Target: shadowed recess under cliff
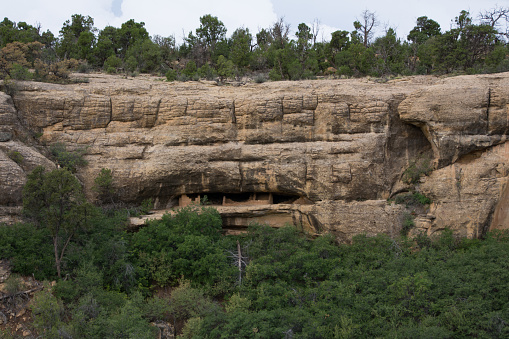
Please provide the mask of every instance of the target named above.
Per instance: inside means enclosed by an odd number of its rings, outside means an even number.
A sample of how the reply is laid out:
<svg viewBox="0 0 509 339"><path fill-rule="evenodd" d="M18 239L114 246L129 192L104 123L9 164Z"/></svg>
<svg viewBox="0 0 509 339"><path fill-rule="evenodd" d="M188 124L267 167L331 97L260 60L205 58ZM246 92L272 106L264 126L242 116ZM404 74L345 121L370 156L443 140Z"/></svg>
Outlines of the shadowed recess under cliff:
<svg viewBox="0 0 509 339"><path fill-rule="evenodd" d="M271 213L290 214L295 221L315 231L330 232L344 241L359 233L397 235L402 226L407 207L386 202L396 193L416 190L433 200L426 214L416 216L415 229L430 234L448 227L465 236L482 236L496 219L497 228L509 227L504 218L493 218L493 213L507 194L502 195L508 179L508 157L504 146L509 128L509 74L467 76L440 79L435 77L409 77L381 84L365 79L254 83L238 87L213 85L209 83L166 83L143 77L132 79L93 74L87 84L62 85L20 82L13 98L0 92L0 161L1 217L9 219L13 209L21 204L21 190L28 172L37 165L54 166L45 156L48 147L61 142L72 148L87 147L87 166L77 171L88 197L94 199L93 182L103 167L111 169L118 200L131 203L153 198L160 209L177 206L183 195L210 194L210 200L227 215L234 209L243 209L243 218L259 215L261 208L270 207ZM402 180L407 169L422 154L429 154L435 170L410 184ZM471 162L465 163L461 159L473 152L481 152ZM25 160L16 162L8 155L18 152ZM306 197L312 204L296 203L300 197ZM244 225L240 219L231 224ZM295 198L292 204L281 203ZM242 206L246 199L251 205Z"/></svg>

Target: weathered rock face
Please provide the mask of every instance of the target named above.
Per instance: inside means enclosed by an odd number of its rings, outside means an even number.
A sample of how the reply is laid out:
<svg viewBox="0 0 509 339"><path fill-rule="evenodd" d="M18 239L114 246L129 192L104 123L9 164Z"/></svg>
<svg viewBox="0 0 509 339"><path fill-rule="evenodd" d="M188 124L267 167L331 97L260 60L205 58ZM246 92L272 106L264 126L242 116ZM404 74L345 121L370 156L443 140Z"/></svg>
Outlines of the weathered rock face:
<svg viewBox="0 0 509 339"><path fill-rule="evenodd" d="M26 181L26 174L39 165L44 166L49 169L55 168L55 164L42 155L41 151L33 146L34 141L29 130L23 126L20 120L11 97L0 91L0 222L11 222L20 220L20 206L23 186Z"/></svg>
<svg viewBox="0 0 509 339"><path fill-rule="evenodd" d="M507 73L498 75L451 78L412 94L400 104L399 109L401 119L421 127L432 146L437 170L423 180L422 191L434 200L427 218L421 218L421 226L430 233L448 227L455 229L461 235L472 237L480 236L490 229L509 228L509 194L507 190L509 151L509 146L506 142L509 124L509 77Z"/></svg>
<svg viewBox="0 0 509 339"><path fill-rule="evenodd" d="M501 211L494 217L496 211L503 210L508 166L504 143L508 127L509 74L492 76L457 77L444 80L416 77L397 82L378 84L362 80L330 80L253 84L237 87L195 83L165 83L148 79L129 80L106 76L93 76L88 84L62 86L37 83L20 83L18 92L13 99L2 94L0 106L0 141L0 176L1 204L16 206L21 202L21 187L29 170L39 163L54 167L44 156L44 148L37 149L21 137L31 132L43 134L33 145L50 145L62 141L71 147L87 147L88 166L78 172L89 196L93 198L92 184L102 167L112 169L119 198L130 203L153 197L158 208L170 208L178 204L179 197L192 194L215 196L270 193L275 196L296 197L296 203L276 202L254 208L228 209L226 224L251 220L293 220L312 232L332 232L345 241L359 233L399 233L405 211L404 205L387 204L387 199L412 188L401 180L403 173L413 160L429 156L437 168L417 188L434 199L429 213L418 216L417 226L431 233L448 226L465 235L476 236L486 231L495 219L503 228L509 220ZM29 161L18 164L9 158L9 152L16 149Z"/></svg>

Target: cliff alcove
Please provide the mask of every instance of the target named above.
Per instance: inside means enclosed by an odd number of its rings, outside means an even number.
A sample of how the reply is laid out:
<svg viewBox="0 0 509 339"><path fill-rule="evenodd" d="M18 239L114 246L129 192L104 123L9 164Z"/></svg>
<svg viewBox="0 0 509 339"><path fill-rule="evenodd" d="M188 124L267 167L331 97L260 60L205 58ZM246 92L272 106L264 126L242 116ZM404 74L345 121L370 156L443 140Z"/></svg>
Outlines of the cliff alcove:
<svg viewBox="0 0 509 339"><path fill-rule="evenodd" d="M419 192L433 200L427 213L416 216L416 228L429 234L447 227L469 237L482 236L489 228L507 228L505 217L498 217L505 210L508 157L506 142L508 129L509 73L443 78L417 76L381 83L365 79L254 83L238 87L215 86L205 83L166 83L147 78L123 79L117 76L92 74L89 83L67 85L27 82L18 82L18 92L13 97L0 93L0 215L0 220L11 221L17 218L21 201L21 189L30 170L41 164L51 169L56 166L46 157L48 148L55 143L63 143L72 148L87 147L87 166L77 171L89 198L94 199L93 181L103 167L111 169L119 199L126 202L138 202L152 197L160 210L177 206L185 196L191 199L205 195L222 210L226 227L243 227L265 213L276 224L288 220L312 232L329 232L346 241L356 234L399 234L406 208L386 201L394 195L408 189L402 179L405 170L422 154L429 154L434 171L419 178ZM19 153L23 160L17 162L11 158L14 151Z"/></svg>

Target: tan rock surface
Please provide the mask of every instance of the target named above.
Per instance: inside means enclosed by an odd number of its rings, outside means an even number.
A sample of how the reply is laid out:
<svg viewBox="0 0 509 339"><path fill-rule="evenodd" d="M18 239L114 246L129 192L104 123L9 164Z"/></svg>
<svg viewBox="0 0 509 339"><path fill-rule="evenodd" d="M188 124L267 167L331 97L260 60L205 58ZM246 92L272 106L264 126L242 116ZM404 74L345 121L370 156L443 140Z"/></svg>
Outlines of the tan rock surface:
<svg viewBox="0 0 509 339"><path fill-rule="evenodd" d="M416 77L380 84L366 80L327 80L219 86L208 83L168 83L142 77L134 79L92 74L88 84L64 85L22 82L13 101L5 95L0 96L0 131L12 132L13 138L0 143L0 189L6 192L0 205L19 205L21 188L27 173L36 163L52 167L44 157L44 149L35 148L21 139L27 129L43 135L38 140L44 147L63 141L71 147L86 147L89 165L78 172L89 197L93 199L92 182L103 166L112 169L119 198L127 202L139 202L146 198L154 198L159 209L173 208L182 194L236 194L269 192L274 194L307 198L312 204L285 206L277 203L266 207L243 207L236 211L223 212L243 224L257 215L278 215L278 220L293 220L314 232L332 232L345 241L359 233L398 234L405 209L403 205L388 205L386 199L410 188L399 180L410 163L422 154L432 154L437 170L423 181L419 188L434 199L430 214L418 216L421 228L430 232L449 226L468 236L477 236L484 233L495 219L499 228L504 228L509 220L501 211L494 220L494 211L505 208L502 202L507 180L507 159L496 146L505 142L508 126L509 74L469 76L444 79ZM27 156L25 165L17 165L7 155L12 148ZM455 185L458 170L462 173L461 188Z"/></svg>

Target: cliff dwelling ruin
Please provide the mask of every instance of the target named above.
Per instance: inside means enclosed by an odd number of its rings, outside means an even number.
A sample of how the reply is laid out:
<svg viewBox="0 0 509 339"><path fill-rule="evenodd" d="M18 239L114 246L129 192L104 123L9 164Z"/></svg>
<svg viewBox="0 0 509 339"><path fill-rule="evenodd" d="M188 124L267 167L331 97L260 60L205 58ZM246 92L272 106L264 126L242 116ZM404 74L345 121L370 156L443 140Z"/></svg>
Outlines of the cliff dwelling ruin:
<svg viewBox="0 0 509 339"><path fill-rule="evenodd" d="M414 217L415 226L411 232L432 234L450 226L459 236L480 237L491 229L509 228L507 194L509 183L509 156L507 139L509 128L509 73L446 78L413 76L381 84L366 79L272 82L235 87L196 82L190 83L166 83L143 79L125 79L91 73L89 83L62 85L46 83L20 82L18 91L12 97L0 91L0 221L13 222L20 216L23 186L28 173L39 164L51 170L57 165L47 156L50 145L62 143L71 148L86 148L87 165L76 172L89 198L94 199L94 180L103 167L111 169L119 201L135 204L152 197L158 209L150 218L172 207L183 207L207 197L208 203L221 213L225 228L241 230L252 222L267 223L277 227L290 223L311 233L329 232L345 242L358 233L398 235L406 214ZM432 201L423 211L412 214L412 208L392 201L399 192L418 193ZM433 168L411 182L405 179L405 174L422 154L429 155ZM17 152L25 159L20 165L8 157L9 152Z"/></svg>

